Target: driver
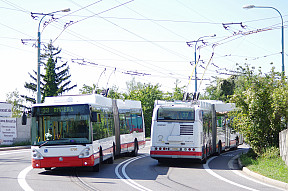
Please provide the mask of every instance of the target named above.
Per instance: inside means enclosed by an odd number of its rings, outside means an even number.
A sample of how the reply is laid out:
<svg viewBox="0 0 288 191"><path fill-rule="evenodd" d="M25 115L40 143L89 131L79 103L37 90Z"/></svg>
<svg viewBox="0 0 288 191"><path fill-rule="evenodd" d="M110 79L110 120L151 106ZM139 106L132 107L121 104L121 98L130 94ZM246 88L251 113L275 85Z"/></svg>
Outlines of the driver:
<svg viewBox="0 0 288 191"><path fill-rule="evenodd" d="M48 132L45 134L46 140L52 140L52 128L49 128Z"/></svg>

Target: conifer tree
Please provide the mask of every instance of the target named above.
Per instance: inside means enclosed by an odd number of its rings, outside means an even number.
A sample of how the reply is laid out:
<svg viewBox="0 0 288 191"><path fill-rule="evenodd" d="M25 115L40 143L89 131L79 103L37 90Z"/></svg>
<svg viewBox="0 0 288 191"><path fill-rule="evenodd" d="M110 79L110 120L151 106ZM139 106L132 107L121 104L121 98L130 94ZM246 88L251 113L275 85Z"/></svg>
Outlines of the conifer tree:
<svg viewBox="0 0 288 191"><path fill-rule="evenodd" d="M44 54L41 54L41 58L47 61L48 62L44 63L43 62L45 74L40 74L40 84L41 98L42 96L41 102L44 102L45 98L45 97L52 96L62 95L62 93L67 92L72 89L76 87L76 85L74 85L70 86L71 81L70 79L71 75L69 73L69 67L67 64L67 62L61 65L58 64L58 60L60 59L59 54L61 53L61 49L57 48L52 45L51 41L46 48L45 46L44 52L45 50ZM29 90L31 90L34 95L36 95L37 89L37 72L33 71L34 75L33 76L30 72L29 75L32 80L33 81L29 83L27 82L26 81L24 87ZM36 103L36 99L35 98L24 95L21 96L26 99L26 101L33 102L31 103Z"/></svg>

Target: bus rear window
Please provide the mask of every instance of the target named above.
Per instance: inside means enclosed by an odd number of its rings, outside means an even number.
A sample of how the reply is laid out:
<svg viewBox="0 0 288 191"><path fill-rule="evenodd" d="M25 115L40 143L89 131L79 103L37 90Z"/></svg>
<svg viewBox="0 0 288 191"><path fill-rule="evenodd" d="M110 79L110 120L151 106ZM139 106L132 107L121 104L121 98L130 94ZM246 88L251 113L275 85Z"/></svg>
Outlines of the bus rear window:
<svg viewBox="0 0 288 191"><path fill-rule="evenodd" d="M195 119L195 113L193 108L181 108L177 107L169 108L160 107L158 110L157 115L157 121L194 121Z"/></svg>

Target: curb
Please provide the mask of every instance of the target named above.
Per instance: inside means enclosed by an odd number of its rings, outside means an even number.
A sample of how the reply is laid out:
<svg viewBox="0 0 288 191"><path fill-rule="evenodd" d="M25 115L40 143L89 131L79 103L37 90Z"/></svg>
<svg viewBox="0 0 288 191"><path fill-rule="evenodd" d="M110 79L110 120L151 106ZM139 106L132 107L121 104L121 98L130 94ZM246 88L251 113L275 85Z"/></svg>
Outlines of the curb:
<svg viewBox="0 0 288 191"><path fill-rule="evenodd" d="M0 147L0 151L14 150L25 149L29 149L32 147L30 146L17 146L13 147Z"/></svg>
<svg viewBox="0 0 288 191"><path fill-rule="evenodd" d="M266 177L250 170L242 164L240 159L240 155L239 154L238 161L239 167L241 168L243 172L244 172L250 176L251 176L265 183L282 188L286 190L288 190L288 183L286 183L276 180Z"/></svg>

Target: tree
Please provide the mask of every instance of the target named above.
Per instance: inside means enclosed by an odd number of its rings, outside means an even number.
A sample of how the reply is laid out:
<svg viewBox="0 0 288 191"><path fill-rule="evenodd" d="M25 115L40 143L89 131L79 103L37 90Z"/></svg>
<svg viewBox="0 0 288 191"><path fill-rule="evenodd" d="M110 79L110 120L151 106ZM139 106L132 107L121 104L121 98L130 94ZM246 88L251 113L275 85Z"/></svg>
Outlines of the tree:
<svg viewBox="0 0 288 191"><path fill-rule="evenodd" d="M122 94L118 92L118 88L116 86L112 86L111 88L104 89L103 87L103 90L99 89L98 88L96 92L96 90L96 85L94 84L91 86L87 86L89 85L84 84L82 88L82 89L79 90L79 93L82 94L93 94L93 93L97 92L97 93L99 92L100 94L105 91L105 94L107 90L108 92L107 97L114 99L119 99L123 98Z"/></svg>
<svg viewBox="0 0 288 191"><path fill-rule="evenodd" d="M83 85L83 86L79 91L80 94L93 94L95 92L96 86L94 83L92 86L91 86L84 84Z"/></svg>
<svg viewBox="0 0 288 191"><path fill-rule="evenodd" d="M205 93L201 98L203 99L218 100L227 101L229 100L229 96L233 95L235 87L235 81L237 80L237 76L230 76L230 77L226 79L220 78L215 77L217 78L214 81L215 85L210 85L206 88Z"/></svg>
<svg viewBox="0 0 288 191"><path fill-rule="evenodd" d="M18 118L22 116L21 115L23 111L23 107L24 99L22 98L21 97L18 90L17 89L12 92L8 92L10 93L6 94L6 102L11 104L12 106L12 117Z"/></svg>
<svg viewBox="0 0 288 191"><path fill-rule="evenodd" d="M45 49L44 48L45 53L41 55L41 58L43 58L47 60L47 64L44 64L45 75L41 74L40 75L40 89L42 96L42 100L40 101L44 102L45 98L45 97L52 96L62 95L65 91L66 93L77 86L75 85L70 86L71 81L70 80L71 75L69 73L69 67L67 64L67 62L59 66L58 65L58 60L60 59L59 54L61 53L61 49L57 48L56 48L52 45L51 41ZM24 87L29 90L31 90L34 94L35 96L37 85L37 77L36 79L37 72L34 71L34 75L33 75L29 73L29 75L33 82L27 83L26 81ZM26 96L21 96L32 103L36 103L36 102L35 98Z"/></svg>
<svg viewBox="0 0 288 191"><path fill-rule="evenodd" d="M163 92L159 89L160 87L158 84L154 86L155 85L149 84L143 84L139 82L136 83L134 78L132 81L125 83L127 84L128 94L124 94L124 98L127 99L133 100L137 100L141 101L144 118L145 126L145 131L146 137L150 137L151 133L151 128L152 116L154 107L154 103L156 99L157 100L163 99Z"/></svg>
<svg viewBox="0 0 288 191"><path fill-rule="evenodd" d="M181 87L179 87L180 82L179 80L175 80L177 81L173 84L175 84L175 88L173 88L173 92L172 93L168 92L166 93L167 97L164 99L168 100L172 100L170 101L175 100L173 101L178 100L183 100L183 96L185 92L185 86Z"/></svg>
<svg viewBox="0 0 288 191"><path fill-rule="evenodd" d="M233 114L237 117L234 118L234 125L244 134L246 142L253 148L256 153L261 154L266 147L279 147L279 132L287 127L288 107L287 82L281 78L279 73L275 72L273 67L269 74L263 74L260 69L258 74L257 74L246 65L246 68L240 68L244 74L238 80L236 84L237 87L234 94L230 100L235 103L238 110Z"/></svg>

